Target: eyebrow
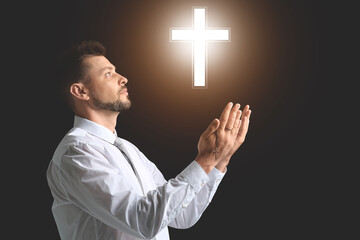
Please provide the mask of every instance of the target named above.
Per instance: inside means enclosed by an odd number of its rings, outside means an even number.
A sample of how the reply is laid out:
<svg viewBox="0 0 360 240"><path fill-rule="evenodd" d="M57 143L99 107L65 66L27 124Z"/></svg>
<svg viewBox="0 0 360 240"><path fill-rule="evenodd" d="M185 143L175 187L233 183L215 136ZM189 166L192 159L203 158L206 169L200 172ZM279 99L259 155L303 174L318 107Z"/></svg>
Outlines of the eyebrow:
<svg viewBox="0 0 360 240"><path fill-rule="evenodd" d="M116 68L115 66L107 66L103 68L99 71L101 73L105 71L106 70L114 70L115 72Z"/></svg>

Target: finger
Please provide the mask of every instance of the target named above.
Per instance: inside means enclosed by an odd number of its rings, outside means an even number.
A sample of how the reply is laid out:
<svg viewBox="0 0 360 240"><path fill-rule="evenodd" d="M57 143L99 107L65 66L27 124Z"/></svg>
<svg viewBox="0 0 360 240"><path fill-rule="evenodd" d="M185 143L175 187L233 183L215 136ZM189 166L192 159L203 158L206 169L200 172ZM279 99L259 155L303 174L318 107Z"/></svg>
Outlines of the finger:
<svg viewBox="0 0 360 240"><path fill-rule="evenodd" d="M245 117L247 117L248 121L247 122L248 125L250 120L251 110L249 109L242 115Z"/></svg>
<svg viewBox="0 0 360 240"><path fill-rule="evenodd" d="M249 109L248 112L247 116L250 120L250 116L252 111Z"/></svg>
<svg viewBox="0 0 360 240"><path fill-rule="evenodd" d="M249 123L249 119L251 114L251 110L248 109L244 115L243 113L241 125L239 130L237 138L240 139L245 139L246 134L247 134Z"/></svg>
<svg viewBox="0 0 360 240"><path fill-rule="evenodd" d="M237 110L239 111L239 116L236 117L241 120L241 117L243 112L241 110Z"/></svg>
<svg viewBox="0 0 360 240"><path fill-rule="evenodd" d="M242 118L246 116L249 117L248 114L248 110L249 112L250 106L248 105L246 105L243 110Z"/></svg>
<svg viewBox="0 0 360 240"><path fill-rule="evenodd" d="M213 133L217 130L220 124L220 122L216 117L210 124L206 130L205 130L203 134L206 138L207 137Z"/></svg>
<svg viewBox="0 0 360 240"><path fill-rule="evenodd" d="M248 110L247 116L248 122L247 120L247 125L249 125L251 113L251 110Z"/></svg>
<svg viewBox="0 0 360 240"><path fill-rule="evenodd" d="M234 127L234 128L237 132L236 131L236 135L238 131L241 123L241 116L242 112L243 111L239 110L238 111L235 122Z"/></svg>
<svg viewBox="0 0 360 240"><path fill-rule="evenodd" d="M231 109L233 105L232 101L231 103L230 101L225 107L220 117L220 125L219 129L224 130L228 120Z"/></svg>
<svg viewBox="0 0 360 240"><path fill-rule="evenodd" d="M241 121L240 119L237 119L235 123L234 129L233 129L232 133L235 137L235 139L237 139L239 130L240 129Z"/></svg>
<svg viewBox="0 0 360 240"><path fill-rule="evenodd" d="M240 107L240 104L236 104L232 109L230 112L227 124L226 125L225 130L233 130L236 118L238 114L238 111Z"/></svg>
<svg viewBox="0 0 360 240"><path fill-rule="evenodd" d="M248 127L248 119L245 115L242 119L240 128L238 132L237 138L238 140L243 139L245 139L246 133L247 135Z"/></svg>

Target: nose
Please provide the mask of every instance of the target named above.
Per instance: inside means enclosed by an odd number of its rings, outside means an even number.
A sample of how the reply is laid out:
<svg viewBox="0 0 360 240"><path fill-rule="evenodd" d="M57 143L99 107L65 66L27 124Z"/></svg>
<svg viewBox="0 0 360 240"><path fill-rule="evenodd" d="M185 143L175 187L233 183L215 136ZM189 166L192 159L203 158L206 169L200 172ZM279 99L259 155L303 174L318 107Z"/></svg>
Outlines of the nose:
<svg viewBox="0 0 360 240"><path fill-rule="evenodd" d="M128 80L127 78L119 74L119 83L120 85L124 85L127 84Z"/></svg>

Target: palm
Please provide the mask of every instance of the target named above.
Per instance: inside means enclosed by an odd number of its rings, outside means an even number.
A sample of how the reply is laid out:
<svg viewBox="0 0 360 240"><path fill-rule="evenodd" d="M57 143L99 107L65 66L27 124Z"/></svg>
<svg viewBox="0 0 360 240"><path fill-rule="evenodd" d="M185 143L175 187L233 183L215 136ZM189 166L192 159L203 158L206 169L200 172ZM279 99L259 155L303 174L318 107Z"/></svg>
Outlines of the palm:
<svg viewBox="0 0 360 240"><path fill-rule="evenodd" d="M233 107L233 103L228 103L226 106L219 119L214 119L213 121L200 137L198 144L199 157L207 160L202 161L203 166L209 166L213 164L218 165L222 168L227 165L231 157L241 145L244 141L248 130L249 120L251 112L248 105L246 105L243 111L239 110L241 104L237 104Z"/></svg>

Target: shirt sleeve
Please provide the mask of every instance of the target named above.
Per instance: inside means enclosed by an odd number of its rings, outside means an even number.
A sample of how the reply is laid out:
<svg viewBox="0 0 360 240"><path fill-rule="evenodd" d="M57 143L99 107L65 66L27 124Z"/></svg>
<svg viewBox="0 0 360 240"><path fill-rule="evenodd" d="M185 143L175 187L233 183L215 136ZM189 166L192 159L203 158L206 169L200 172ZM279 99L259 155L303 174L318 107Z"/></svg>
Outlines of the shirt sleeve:
<svg viewBox="0 0 360 240"><path fill-rule="evenodd" d="M169 224L170 227L183 229L188 228L192 226L198 221L205 210L209 204L212 200L216 192L218 187L222 180L226 172L222 173L222 172L215 168L208 174L209 180L205 183L201 183L201 188L195 197L184 200L181 206L183 209L175 219L171 222ZM166 181L162 174L156 166L156 165L149 160L147 158L143 153L136 148L138 152L140 157L147 166L150 171L158 187L166 183ZM194 160L188 167L193 172L200 172L207 175L200 165Z"/></svg>
<svg viewBox="0 0 360 240"><path fill-rule="evenodd" d="M152 191L149 191L145 197L137 194L132 190L131 183L114 167L109 163L99 147L81 143L77 143L69 146L68 150L63 155L59 166L62 186L69 200L88 213L108 225L139 238L152 238L158 234L164 227L168 225L184 211L186 207L207 184L211 184L212 180L202 169L196 162L193 162L174 178L166 182Z"/></svg>
<svg viewBox="0 0 360 240"><path fill-rule="evenodd" d="M183 229L188 228L194 225L200 218L205 210L208 206L212 200L221 181L225 174L214 168L208 175L210 179L206 184L192 200L187 203L184 203L183 207L186 209L180 213L169 225L171 227ZM205 172L195 160L194 162Z"/></svg>

